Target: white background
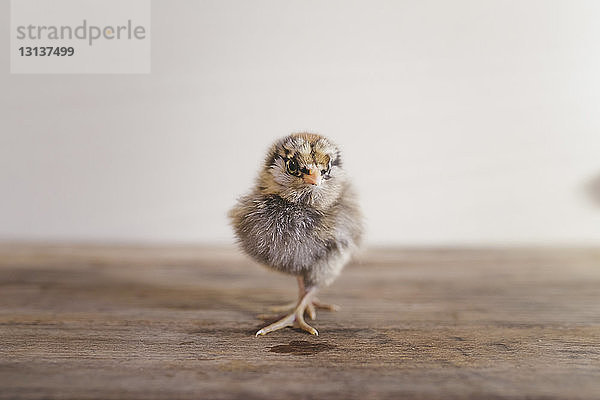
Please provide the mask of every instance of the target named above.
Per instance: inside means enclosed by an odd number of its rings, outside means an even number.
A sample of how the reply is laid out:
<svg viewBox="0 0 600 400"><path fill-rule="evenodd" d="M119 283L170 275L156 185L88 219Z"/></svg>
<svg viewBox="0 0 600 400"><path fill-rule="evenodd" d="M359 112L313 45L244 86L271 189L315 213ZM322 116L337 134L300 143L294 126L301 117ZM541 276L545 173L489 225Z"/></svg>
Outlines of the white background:
<svg viewBox="0 0 600 400"><path fill-rule="evenodd" d="M229 243L233 238L225 215L237 196L249 189L270 141L293 131L308 130L324 133L340 143L365 208L369 244L587 244L600 242L600 2L596 1L197 1L153 1L152 6L152 73L148 75L10 75L8 2L0 3L0 114L0 239L75 240Z"/></svg>

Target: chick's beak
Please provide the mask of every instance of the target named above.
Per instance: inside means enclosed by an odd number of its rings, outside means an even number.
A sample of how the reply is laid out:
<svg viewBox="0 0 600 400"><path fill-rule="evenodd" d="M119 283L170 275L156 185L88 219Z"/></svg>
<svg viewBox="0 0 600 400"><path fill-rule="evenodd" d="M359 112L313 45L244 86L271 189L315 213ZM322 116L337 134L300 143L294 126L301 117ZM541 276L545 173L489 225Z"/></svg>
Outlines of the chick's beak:
<svg viewBox="0 0 600 400"><path fill-rule="evenodd" d="M317 169L311 169L309 174L307 174L303 175L303 179L305 183L315 185L317 186L320 185L322 177L320 171Z"/></svg>

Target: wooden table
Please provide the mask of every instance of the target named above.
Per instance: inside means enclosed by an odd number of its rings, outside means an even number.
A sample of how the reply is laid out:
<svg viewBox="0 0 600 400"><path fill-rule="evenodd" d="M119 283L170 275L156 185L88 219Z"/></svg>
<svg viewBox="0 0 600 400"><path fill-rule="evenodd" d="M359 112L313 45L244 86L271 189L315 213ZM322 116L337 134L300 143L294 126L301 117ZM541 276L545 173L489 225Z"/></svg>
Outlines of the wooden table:
<svg viewBox="0 0 600 400"><path fill-rule="evenodd" d="M514 399L600 399L600 249L369 249L344 271L339 280L322 292L320 298L343 306L338 313L320 312L313 324L321 334L317 338L291 328L262 337L253 335L266 322L256 317L270 306L292 301L296 294L295 279L266 270L229 248L176 247L68 246L0 244L0 399L261 399L272 398L317 399L450 399L459 398Z"/></svg>

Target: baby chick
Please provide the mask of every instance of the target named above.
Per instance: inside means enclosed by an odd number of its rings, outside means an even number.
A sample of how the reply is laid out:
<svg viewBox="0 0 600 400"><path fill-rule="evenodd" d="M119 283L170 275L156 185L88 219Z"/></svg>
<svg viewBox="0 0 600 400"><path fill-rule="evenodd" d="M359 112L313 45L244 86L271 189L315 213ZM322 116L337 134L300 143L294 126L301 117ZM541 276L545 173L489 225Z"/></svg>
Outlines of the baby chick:
<svg viewBox="0 0 600 400"><path fill-rule="evenodd" d="M304 317L306 312L311 320L315 318L315 308L334 310L336 306L322 304L314 297L318 287L329 285L339 274L359 244L362 233L362 216L350 183L343 169L339 150L335 144L321 135L310 133L296 133L278 140L271 146L254 188L249 194L241 198L229 214L238 242L246 253L258 262L278 271L296 276L299 284L299 297L297 303L288 307L292 312L280 320L259 330L256 335L262 335L296 324L302 329L317 336L318 331L306 323Z"/></svg>

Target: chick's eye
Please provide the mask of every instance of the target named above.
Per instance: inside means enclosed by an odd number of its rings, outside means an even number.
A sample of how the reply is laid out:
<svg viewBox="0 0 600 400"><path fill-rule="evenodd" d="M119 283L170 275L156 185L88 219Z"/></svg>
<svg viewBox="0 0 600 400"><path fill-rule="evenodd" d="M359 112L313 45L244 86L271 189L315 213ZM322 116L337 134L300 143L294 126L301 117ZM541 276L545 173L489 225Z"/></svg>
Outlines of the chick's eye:
<svg viewBox="0 0 600 400"><path fill-rule="evenodd" d="M331 161L330 161L327 166L327 169L325 169L321 170L321 174L325 176L326 176L327 174L328 176L331 171Z"/></svg>
<svg viewBox="0 0 600 400"><path fill-rule="evenodd" d="M293 175L299 175L299 168L298 164L295 160L291 159L290 159L286 161L287 172Z"/></svg>

